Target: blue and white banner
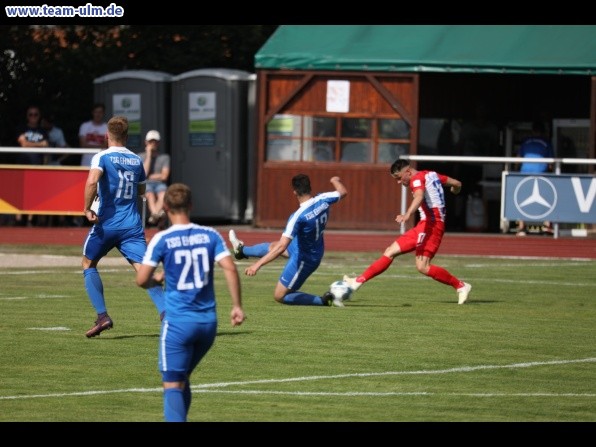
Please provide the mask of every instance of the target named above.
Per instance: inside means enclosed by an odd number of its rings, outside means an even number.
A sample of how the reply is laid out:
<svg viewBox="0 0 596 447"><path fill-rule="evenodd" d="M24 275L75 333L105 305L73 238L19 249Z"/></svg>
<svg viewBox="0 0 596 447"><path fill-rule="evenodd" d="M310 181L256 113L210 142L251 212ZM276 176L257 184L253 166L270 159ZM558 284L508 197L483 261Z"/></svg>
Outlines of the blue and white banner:
<svg viewBox="0 0 596 447"><path fill-rule="evenodd" d="M540 221L550 221L556 223L596 223L596 177L591 175L565 174L556 175L552 174L531 175L518 173L505 173L504 178L504 186L502 206L502 217L508 220Z"/></svg>

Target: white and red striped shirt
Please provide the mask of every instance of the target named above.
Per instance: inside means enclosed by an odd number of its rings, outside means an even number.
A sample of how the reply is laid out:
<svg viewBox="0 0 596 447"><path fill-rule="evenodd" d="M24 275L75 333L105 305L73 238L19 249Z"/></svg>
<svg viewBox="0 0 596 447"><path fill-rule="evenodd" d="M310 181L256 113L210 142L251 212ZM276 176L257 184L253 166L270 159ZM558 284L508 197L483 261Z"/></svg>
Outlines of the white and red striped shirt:
<svg viewBox="0 0 596 447"><path fill-rule="evenodd" d="M426 171L418 171L410 180L410 188L413 194L416 190L424 189L424 198L418 210L420 214L420 220L438 221L445 222L446 212L445 196L442 184L447 183L448 176L432 171L424 170Z"/></svg>

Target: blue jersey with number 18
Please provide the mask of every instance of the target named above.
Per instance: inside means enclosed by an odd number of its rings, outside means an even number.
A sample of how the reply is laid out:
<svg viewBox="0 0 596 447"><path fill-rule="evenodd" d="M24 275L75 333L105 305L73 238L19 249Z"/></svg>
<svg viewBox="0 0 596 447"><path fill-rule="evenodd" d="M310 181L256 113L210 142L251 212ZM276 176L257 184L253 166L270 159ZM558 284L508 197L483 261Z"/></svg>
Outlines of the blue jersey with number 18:
<svg viewBox="0 0 596 447"><path fill-rule="evenodd" d="M165 274L165 303L167 320L178 321L208 323L217 321L214 285L214 264L226 256L231 255L220 233L211 227L190 224L176 224L156 234L149 243L142 263L156 268L161 261Z"/></svg>
<svg viewBox="0 0 596 447"><path fill-rule="evenodd" d="M141 216L138 207L138 186L145 183L146 177L141 158L135 153L124 147L111 147L94 155L92 159L90 169L99 169L104 172L98 183L98 193L100 200L98 211L99 223L97 224L105 229L126 229L142 226Z"/></svg>

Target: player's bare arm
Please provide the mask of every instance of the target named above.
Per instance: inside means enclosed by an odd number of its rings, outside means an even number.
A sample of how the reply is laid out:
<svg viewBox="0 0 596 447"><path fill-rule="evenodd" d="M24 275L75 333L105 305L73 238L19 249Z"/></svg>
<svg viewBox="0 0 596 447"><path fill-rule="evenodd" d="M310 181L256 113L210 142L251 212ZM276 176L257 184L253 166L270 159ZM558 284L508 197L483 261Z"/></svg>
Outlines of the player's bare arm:
<svg viewBox="0 0 596 447"><path fill-rule="evenodd" d="M241 289L240 280L236 266L230 255L221 259L218 264L223 270L226 280L232 303L232 308L230 316L232 326L238 326L244 321L246 317L242 308Z"/></svg>
<svg viewBox="0 0 596 447"><path fill-rule="evenodd" d="M274 243L268 253L250 266L245 269L245 274L248 276L255 276L259 269L263 266L272 261L276 259L283 254L289 245L292 240L283 235L278 242Z"/></svg>
<svg viewBox="0 0 596 447"><path fill-rule="evenodd" d="M99 169L90 169L86 183L85 187L84 198L84 211L85 215L89 222L94 223L98 221L98 218L96 214L92 209L92 205L97 195L97 186L100 179L102 175L102 171Z"/></svg>
<svg viewBox="0 0 596 447"><path fill-rule="evenodd" d="M421 188L413 193L413 199L410 205L407 210L404 214L400 214L396 216L395 221L398 223L407 222L420 206L424 198L424 192Z"/></svg>
<svg viewBox="0 0 596 447"><path fill-rule="evenodd" d="M153 284L152 277L155 270L155 267L143 264L141 264L136 272L136 282L137 286L144 288L148 288Z"/></svg>
<svg viewBox="0 0 596 447"><path fill-rule="evenodd" d="M339 176L335 176L330 179L330 181L338 193L339 191L340 197L342 199L346 196L348 192L346 188L341 181L340 177Z"/></svg>
<svg viewBox="0 0 596 447"><path fill-rule="evenodd" d="M461 190L462 185L461 181L458 180L450 177L448 177L446 182L445 184L450 187L450 191L454 194L459 194Z"/></svg>

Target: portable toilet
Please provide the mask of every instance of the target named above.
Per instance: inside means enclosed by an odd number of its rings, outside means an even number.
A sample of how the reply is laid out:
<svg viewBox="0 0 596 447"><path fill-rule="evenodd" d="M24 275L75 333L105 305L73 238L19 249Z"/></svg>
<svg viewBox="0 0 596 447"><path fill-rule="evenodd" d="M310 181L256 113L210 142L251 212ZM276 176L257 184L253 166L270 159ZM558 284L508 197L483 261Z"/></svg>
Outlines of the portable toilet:
<svg viewBox="0 0 596 447"><path fill-rule="evenodd" d="M254 94L255 75L241 70L221 69L198 69L175 76L172 80L172 151L171 174L172 182L186 183L192 189L194 205L191 214L192 220L241 222L245 221L250 185L248 179L249 159L254 153L251 138L255 133L250 131L250 117L249 108L254 107L254 99L249 101L250 96Z"/></svg>
<svg viewBox="0 0 596 447"><path fill-rule="evenodd" d="M170 112L171 96L170 87L172 75L164 72L145 70L125 70L108 74L94 79L94 100L105 104L106 112L106 120L115 115L126 116L129 122L129 135L127 147L134 152L140 152L144 150L144 141L147 131L154 129L159 131L161 136L160 149L167 153L171 152L170 145Z"/></svg>

